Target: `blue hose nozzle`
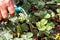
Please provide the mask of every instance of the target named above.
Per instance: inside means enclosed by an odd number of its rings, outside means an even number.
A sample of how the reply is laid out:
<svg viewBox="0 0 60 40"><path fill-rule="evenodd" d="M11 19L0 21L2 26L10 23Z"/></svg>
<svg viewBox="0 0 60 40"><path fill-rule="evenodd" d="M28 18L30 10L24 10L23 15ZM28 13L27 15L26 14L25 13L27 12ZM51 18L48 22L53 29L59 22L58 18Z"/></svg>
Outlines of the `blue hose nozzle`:
<svg viewBox="0 0 60 40"><path fill-rule="evenodd" d="M22 10L22 8L20 7L15 7L15 11L18 12Z"/></svg>

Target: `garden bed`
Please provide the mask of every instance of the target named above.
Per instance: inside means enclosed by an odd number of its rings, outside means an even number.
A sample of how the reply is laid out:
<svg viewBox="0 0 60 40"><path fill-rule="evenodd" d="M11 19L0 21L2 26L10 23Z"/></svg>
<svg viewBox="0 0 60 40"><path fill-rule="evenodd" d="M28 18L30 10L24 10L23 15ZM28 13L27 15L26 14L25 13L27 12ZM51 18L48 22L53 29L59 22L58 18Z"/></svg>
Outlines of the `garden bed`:
<svg viewBox="0 0 60 40"><path fill-rule="evenodd" d="M1 20L0 23L0 40L60 40L60 2L59 4L60 1L58 0L15 0L15 4L18 6L15 8L16 13L17 14L13 16L15 17L10 17L6 20Z"/></svg>

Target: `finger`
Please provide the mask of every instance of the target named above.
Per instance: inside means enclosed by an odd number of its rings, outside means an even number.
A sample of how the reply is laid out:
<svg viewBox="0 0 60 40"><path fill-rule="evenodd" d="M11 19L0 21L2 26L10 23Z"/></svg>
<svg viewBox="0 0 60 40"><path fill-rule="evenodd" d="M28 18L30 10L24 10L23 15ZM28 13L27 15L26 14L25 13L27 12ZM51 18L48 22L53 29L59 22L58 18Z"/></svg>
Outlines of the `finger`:
<svg viewBox="0 0 60 40"><path fill-rule="evenodd" d="M7 0L9 1L5 0L6 4L8 8L8 10L11 16L13 16L15 13L14 6L11 1L12 0ZM7 2L6 3L6 1L7 1Z"/></svg>
<svg viewBox="0 0 60 40"><path fill-rule="evenodd" d="M2 7L1 12L3 19L7 19L8 18L8 14L6 8L3 9Z"/></svg>
<svg viewBox="0 0 60 40"><path fill-rule="evenodd" d="M15 7L16 6L14 2L14 0L11 0L13 6Z"/></svg>
<svg viewBox="0 0 60 40"><path fill-rule="evenodd" d="M2 15L0 11L0 22L2 19Z"/></svg>
<svg viewBox="0 0 60 40"><path fill-rule="evenodd" d="M4 0L1 1L1 0L0 1L0 8L6 8L6 4Z"/></svg>
<svg viewBox="0 0 60 40"><path fill-rule="evenodd" d="M2 16L1 9L6 7L5 2L4 4L4 0L0 0L0 20L2 20Z"/></svg>
<svg viewBox="0 0 60 40"><path fill-rule="evenodd" d="M0 22L2 19L1 10L0 13ZM2 5L2 4L1 0L0 1L0 10Z"/></svg>
<svg viewBox="0 0 60 40"><path fill-rule="evenodd" d="M8 5L8 10L11 16L13 16L15 13L14 7L11 5L9 7Z"/></svg>

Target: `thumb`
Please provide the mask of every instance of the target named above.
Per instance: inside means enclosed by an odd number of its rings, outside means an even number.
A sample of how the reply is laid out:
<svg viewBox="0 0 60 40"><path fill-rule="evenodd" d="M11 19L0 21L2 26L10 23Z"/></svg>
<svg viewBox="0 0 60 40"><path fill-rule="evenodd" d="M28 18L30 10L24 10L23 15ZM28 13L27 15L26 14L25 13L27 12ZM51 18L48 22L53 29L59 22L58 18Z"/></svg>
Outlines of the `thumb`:
<svg viewBox="0 0 60 40"><path fill-rule="evenodd" d="M16 7L14 0L11 0L13 6Z"/></svg>

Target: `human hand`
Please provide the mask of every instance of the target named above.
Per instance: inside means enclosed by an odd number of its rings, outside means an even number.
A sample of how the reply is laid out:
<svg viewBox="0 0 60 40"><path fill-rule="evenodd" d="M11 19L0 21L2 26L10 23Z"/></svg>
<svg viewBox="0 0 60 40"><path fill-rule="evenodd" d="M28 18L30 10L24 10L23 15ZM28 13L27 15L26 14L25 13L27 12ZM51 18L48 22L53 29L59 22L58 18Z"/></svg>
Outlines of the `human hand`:
<svg viewBox="0 0 60 40"><path fill-rule="evenodd" d="M9 15L8 15L8 12L9 12L10 16L13 16L15 14L15 10L14 10L14 2L13 2L14 0L0 0L0 20L2 20L2 19L7 19ZM8 11L7 10L8 10Z"/></svg>

